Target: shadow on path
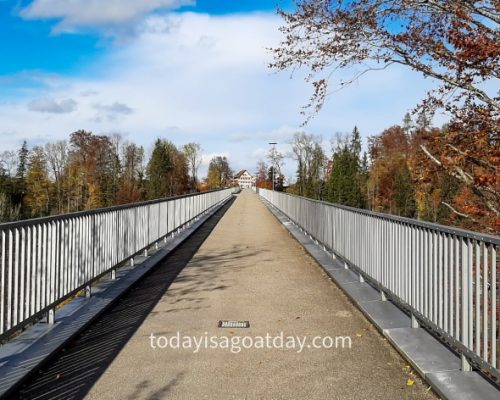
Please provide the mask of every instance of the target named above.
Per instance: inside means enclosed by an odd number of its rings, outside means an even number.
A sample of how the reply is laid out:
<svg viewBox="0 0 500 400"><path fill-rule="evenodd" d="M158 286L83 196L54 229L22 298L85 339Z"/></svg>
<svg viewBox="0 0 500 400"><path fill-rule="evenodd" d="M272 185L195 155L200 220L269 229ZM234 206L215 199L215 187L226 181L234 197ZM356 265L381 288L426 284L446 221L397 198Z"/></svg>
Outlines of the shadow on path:
<svg viewBox="0 0 500 400"><path fill-rule="evenodd" d="M84 397L127 343L167 290L178 275L188 263L215 227L234 201L234 197L206 222L187 240L161 262L155 268L133 287L108 311L100 317L83 332L67 347L61 351L41 370L16 393L11 397L18 399L79 399ZM150 400L163 398L174 384L184 375L180 370L160 392L149 395ZM142 395L148 390L149 382L145 380L136 386L137 396ZM129 368L137 368L132 364Z"/></svg>

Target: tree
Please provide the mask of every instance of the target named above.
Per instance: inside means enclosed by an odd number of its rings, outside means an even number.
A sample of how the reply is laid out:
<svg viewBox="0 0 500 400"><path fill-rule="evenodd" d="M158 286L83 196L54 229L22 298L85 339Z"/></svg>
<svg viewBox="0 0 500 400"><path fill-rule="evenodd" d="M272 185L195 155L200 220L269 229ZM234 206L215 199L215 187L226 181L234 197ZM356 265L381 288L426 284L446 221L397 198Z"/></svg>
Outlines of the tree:
<svg viewBox="0 0 500 400"><path fill-rule="evenodd" d="M6 175L12 178L15 177L17 169L18 161L19 161L16 152L7 150L0 153L0 165Z"/></svg>
<svg viewBox="0 0 500 400"><path fill-rule="evenodd" d="M415 200L415 187L410 169L408 163L411 152L410 137L406 134L405 129L399 126L394 126L387 129L380 134L369 139L369 149L372 162L372 167L368 182L368 197L371 209L375 211L385 212L414 218L416 209Z"/></svg>
<svg viewBox="0 0 500 400"><path fill-rule="evenodd" d="M319 199L321 195L323 183L323 171L325 156L321 144L321 137L303 132L299 132L294 135L292 142L292 150L298 166L297 173L297 181L296 186L297 190L297 194L313 198Z"/></svg>
<svg viewBox="0 0 500 400"><path fill-rule="evenodd" d="M15 176L17 171L18 157L15 151L3 151L0 155L0 193L4 194L1 205L3 211L2 212L4 216L4 221L11 220L10 218L18 219L21 206L18 200L17 191L17 182ZM9 212L13 209L14 213Z"/></svg>
<svg viewBox="0 0 500 400"><path fill-rule="evenodd" d="M369 71L384 69L393 64L406 66L438 81L440 85L430 92L420 105L418 110L430 115L442 108L450 117L449 129L432 144L421 143L419 150L442 171L452 176L465 185L475 206L473 210L452 207L458 214L487 216L495 227L500 227L500 183L499 172L500 158L499 129L500 97L489 94L486 84L499 78L500 45L498 26L500 22L497 2L491 0L475 1L433 0L397 0L389 2L382 0L340 0L336 1L300 0L294 12L278 11L286 23L281 29L285 38L274 51L274 62L269 66L279 70L306 66L311 72L306 79L313 80L314 93L308 106L315 112L319 111L332 85L329 76L336 76L333 72L353 67L356 73L348 79L338 80L333 90L347 86Z"/></svg>
<svg viewBox="0 0 500 400"><path fill-rule="evenodd" d="M15 178L14 187L12 198L15 204L22 204L24 197L26 193L26 174L28 162L29 152L26 141L23 141L21 147L18 151L17 169Z"/></svg>
<svg viewBox="0 0 500 400"><path fill-rule="evenodd" d="M364 181L362 176L360 155L361 147L361 140L359 130L355 127L352 134L344 140L339 140L336 147L333 152L332 163L332 169L326 189L328 200L335 203L360 208L364 208L366 204L366 200L364 195L365 191L364 187L362 186Z"/></svg>
<svg viewBox="0 0 500 400"><path fill-rule="evenodd" d="M212 158L209 165L207 177L207 185L209 189L214 189L228 186L232 179L233 172L229 165L227 157L223 156L217 156Z"/></svg>
<svg viewBox="0 0 500 400"><path fill-rule="evenodd" d="M18 159L16 177L20 182L24 181L26 174L28 161L29 151L27 147L27 142L23 141L22 145L18 152Z"/></svg>
<svg viewBox="0 0 500 400"><path fill-rule="evenodd" d="M409 112L407 112L404 117L403 122L403 129L406 135L409 136L411 133L414 126L413 125L413 121L411 116Z"/></svg>
<svg viewBox="0 0 500 400"><path fill-rule="evenodd" d="M183 146L182 150L186 159L188 163L189 168L191 177L191 182L192 190L196 191L198 182L197 176L198 170L201 164L202 159L201 154L202 149L200 144L192 142Z"/></svg>
<svg viewBox="0 0 500 400"><path fill-rule="evenodd" d="M123 166L120 186L115 198L115 204L126 204L141 201L144 197L144 191L143 187L144 183L144 150L142 146L138 146L132 143L125 143L122 148L122 162Z"/></svg>
<svg viewBox="0 0 500 400"><path fill-rule="evenodd" d="M46 157L42 147L35 147L30 154L26 174L26 194L25 201L31 217L37 217L47 215L49 215L50 209L49 202L50 198L49 194L50 188L49 172L48 172Z"/></svg>
<svg viewBox="0 0 500 400"><path fill-rule="evenodd" d="M68 146L66 141L58 141L54 143L47 143L45 146L45 152L46 160L55 183L54 185L55 197L55 208L58 213L62 213L64 208L64 200L65 196L64 189L65 172L68 160Z"/></svg>
<svg viewBox="0 0 500 400"><path fill-rule="evenodd" d="M173 160L174 168L170 177L170 181L171 191L172 195L183 194L187 193L190 187L189 170L188 162L184 154L176 148L172 158Z"/></svg>
<svg viewBox="0 0 500 400"><path fill-rule="evenodd" d="M279 170L271 165L268 169L267 173L267 177L266 188L271 189L273 188L273 178L274 180L274 190L277 191L283 191L284 189L284 177Z"/></svg>
<svg viewBox="0 0 500 400"><path fill-rule="evenodd" d="M406 161L405 160L397 171L395 177L394 190L395 188L394 198L396 207L396 211L398 215L411 218L415 217L416 210L415 195L415 191L410 170Z"/></svg>
<svg viewBox="0 0 500 400"><path fill-rule="evenodd" d="M183 154L179 151L173 143L167 140L161 139L157 139L154 145L153 151L147 167L147 175L148 179L147 186L147 194L149 199L160 198L184 193L187 191L189 182L187 161Z"/></svg>
<svg viewBox="0 0 500 400"><path fill-rule="evenodd" d="M16 205L12 205L10 198L6 193L0 192L0 223L9 222L14 221L19 219L21 214L20 210L21 206L20 204Z"/></svg>
<svg viewBox="0 0 500 400"><path fill-rule="evenodd" d="M297 2L297 9L292 12L279 11L286 24L280 29L286 38L273 50L275 59L271 66L280 70L297 66L308 66L313 73L343 69L353 66L365 65L364 69L354 75L352 79L340 81L341 86L351 83L369 70L386 68L390 64L401 64L441 81L442 85L437 92L441 101L445 94L455 91L456 97L451 101L477 99L493 109L498 110L498 101L490 97L481 87L484 82L498 77L498 62L500 50L497 27L500 22L497 6L494 1L459 2L450 0L430 0L425 2L418 0L398 0L390 2L383 0L339 0L334 2L318 0L302 0ZM315 94L312 103L321 106L327 93L328 82L324 78L315 81Z"/></svg>
<svg viewBox="0 0 500 400"><path fill-rule="evenodd" d="M272 187L272 182L269 181L268 174L268 167L264 161L260 160L257 164L256 175L256 187L260 188L264 188L271 189Z"/></svg>
<svg viewBox="0 0 500 400"><path fill-rule="evenodd" d="M116 184L116 175L119 171L118 162L118 156L110 138L106 136L95 135L91 132L80 130L71 134L70 139L71 148L69 154L69 174L72 179L68 183L70 192L69 196L72 200L71 205L72 210L89 209L96 205L101 206L108 206L113 204L115 194L117 189Z"/></svg>
<svg viewBox="0 0 500 400"><path fill-rule="evenodd" d="M173 161L168 148L169 144L165 141L161 139L157 139L154 146L147 168L147 175L148 179L147 188L148 198L151 199L161 198L170 195L168 188L168 180L172 170L173 170Z"/></svg>

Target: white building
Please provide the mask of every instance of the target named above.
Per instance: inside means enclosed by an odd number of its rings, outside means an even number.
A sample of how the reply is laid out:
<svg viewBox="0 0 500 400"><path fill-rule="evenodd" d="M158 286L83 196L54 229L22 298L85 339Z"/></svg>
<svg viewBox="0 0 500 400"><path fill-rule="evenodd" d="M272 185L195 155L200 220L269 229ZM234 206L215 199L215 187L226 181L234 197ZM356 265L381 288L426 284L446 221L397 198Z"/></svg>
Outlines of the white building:
<svg viewBox="0 0 500 400"><path fill-rule="evenodd" d="M255 178L246 170L242 170L234 176L234 180L236 184L242 188L250 188L255 185Z"/></svg>

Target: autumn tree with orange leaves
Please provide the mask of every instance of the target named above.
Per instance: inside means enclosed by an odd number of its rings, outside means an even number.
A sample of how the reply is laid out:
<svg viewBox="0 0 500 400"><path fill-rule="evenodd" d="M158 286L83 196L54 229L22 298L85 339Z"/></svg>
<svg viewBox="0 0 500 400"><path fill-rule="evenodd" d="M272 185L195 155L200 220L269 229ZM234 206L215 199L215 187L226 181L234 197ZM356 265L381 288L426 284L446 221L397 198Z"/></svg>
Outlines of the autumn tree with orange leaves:
<svg viewBox="0 0 500 400"><path fill-rule="evenodd" d="M311 112L307 118L319 111L328 95L355 81L362 75L370 71L384 69L394 64L406 66L438 81L439 85L422 101L416 110L430 114L440 109L449 114L450 122L441 135L431 135L420 142L418 149L428 164L456 179L463 185L463 189L448 208L459 217L476 221L488 221L492 231L500 232L500 163L499 94L487 91L488 83L498 80L500 73L500 3L492 0L481 1L421 0L341 0L335 1L301 0L293 12L278 11L285 21L281 28L284 38L278 47L273 49L274 61L270 66L276 70L304 67L310 71L307 80L313 83L314 92L307 107ZM335 71L356 67L357 72L349 79L335 81Z"/></svg>

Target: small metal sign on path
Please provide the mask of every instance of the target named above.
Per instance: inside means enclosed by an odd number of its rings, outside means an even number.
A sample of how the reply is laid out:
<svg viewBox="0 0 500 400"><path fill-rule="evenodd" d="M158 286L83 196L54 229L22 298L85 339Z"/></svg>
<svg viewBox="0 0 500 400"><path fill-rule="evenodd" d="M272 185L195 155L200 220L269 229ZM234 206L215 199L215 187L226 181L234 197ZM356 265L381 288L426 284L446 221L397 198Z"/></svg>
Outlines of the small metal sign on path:
<svg viewBox="0 0 500 400"><path fill-rule="evenodd" d="M234 321L220 320L218 323L218 327L221 328L248 328L251 326L250 325L249 321Z"/></svg>

